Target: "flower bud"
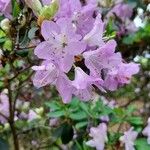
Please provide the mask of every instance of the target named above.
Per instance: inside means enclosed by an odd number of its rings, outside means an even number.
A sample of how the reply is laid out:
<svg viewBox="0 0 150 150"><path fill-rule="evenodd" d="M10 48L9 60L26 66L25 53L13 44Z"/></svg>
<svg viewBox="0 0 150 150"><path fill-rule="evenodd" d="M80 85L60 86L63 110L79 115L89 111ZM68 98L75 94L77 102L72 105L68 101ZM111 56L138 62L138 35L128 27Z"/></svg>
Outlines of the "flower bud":
<svg viewBox="0 0 150 150"><path fill-rule="evenodd" d="M27 110L29 109L30 103L28 102L24 102L23 107L22 105L22 110L26 111Z"/></svg>
<svg viewBox="0 0 150 150"><path fill-rule="evenodd" d="M38 25L41 25L44 19L45 21L45 19L48 20L52 19L57 12L59 7L59 4L58 0L54 0L54 2L53 0L49 6L45 5L42 9L40 14L38 18Z"/></svg>
<svg viewBox="0 0 150 150"><path fill-rule="evenodd" d="M38 108L36 108L35 111L38 115L42 115L44 111L44 108L42 107Z"/></svg>
<svg viewBox="0 0 150 150"><path fill-rule="evenodd" d="M9 123L5 123L4 128L4 130L6 130L10 129L10 127Z"/></svg>
<svg viewBox="0 0 150 150"><path fill-rule="evenodd" d="M3 56L3 52L0 48L0 60Z"/></svg>
<svg viewBox="0 0 150 150"><path fill-rule="evenodd" d="M6 32L9 32L11 27L10 22L11 21L7 18L3 19L0 23L0 26L2 29L3 30Z"/></svg>
<svg viewBox="0 0 150 150"><path fill-rule="evenodd" d="M42 4L41 4L40 0L25 0L25 2L29 8L33 9L32 10L36 16L39 16L40 12L42 8Z"/></svg>

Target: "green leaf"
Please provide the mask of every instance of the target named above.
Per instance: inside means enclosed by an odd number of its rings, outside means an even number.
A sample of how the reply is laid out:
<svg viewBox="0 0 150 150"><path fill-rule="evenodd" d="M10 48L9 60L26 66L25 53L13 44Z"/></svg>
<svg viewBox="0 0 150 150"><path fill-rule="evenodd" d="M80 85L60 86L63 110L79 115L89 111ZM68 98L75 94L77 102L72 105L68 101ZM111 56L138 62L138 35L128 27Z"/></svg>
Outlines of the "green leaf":
<svg viewBox="0 0 150 150"><path fill-rule="evenodd" d="M24 57L28 56L29 52L29 50L27 49L23 49L25 50L21 50L14 52L19 56Z"/></svg>
<svg viewBox="0 0 150 150"><path fill-rule="evenodd" d="M142 125L143 123L143 121L141 117L129 117L128 119L127 117L127 121L131 123L133 125Z"/></svg>
<svg viewBox="0 0 150 150"><path fill-rule="evenodd" d="M0 150L9 150L9 148L8 144L4 139L0 138Z"/></svg>
<svg viewBox="0 0 150 150"><path fill-rule="evenodd" d="M74 108L78 106L80 102L78 98L74 97L69 105Z"/></svg>
<svg viewBox="0 0 150 150"><path fill-rule="evenodd" d="M86 119L88 117L86 113L82 111L79 111L75 113L72 113L68 116L72 119L75 120L79 120Z"/></svg>
<svg viewBox="0 0 150 150"><path fill-rule="evenodd" d="M12 41L9 39L7 39L4 44L3 47L3 49L10 51L12 50Z"/></svg>
<svg viewBox="0 0 150 150"><path fill-rule="evenodd" d="M82 103L80 103L80 109L81 107L83 111L84 110L88 115L89 113L89 108L87 103L80 102Z"/></svg>
<svg viewBox="0 0 150 150"><path fill-rule="evenodd" d="M75 125L76 128L79 129L84 127L87 126L88 122L89 121L83 121L85 122L80 122Z"/></svg>
<svg viewBox="0 0 150 150"><path fill-rule="evenodd" d="M150 145L148 144L146 139L144 138L140 138L136 140L135 143L136 150L150 150Z"/></svg>
<svg viewBox="0 0 150 150"><path fill-rule="evenodd" d="M56 128L56 129L53 133L53 137L57 138L58 139L62 134L62 130L63 132L64 125L59 126L61 127Z"/></svg>
<svg viewBox="0 0 150 150"><path fill-rule="evenodd" d="M52 112L48 113L48 117L54 118L58 118L64 116L65 114L65 112L63 111L55 111L57 112Z"/></svg>
<svg viewBox="0 0 150 150"><path fill-rule="evenodd" d="M6 37L6 35L0 28L0 38L2 38Z"/></svg>
<svg viewBox="0 0 150 150"><path fill-rule="evenodd" d="M13 17L17 17L19 14L21 10L19 6L19 3L15 0L13 0L12 3L13 12L12 10Z"/></svg>
<svg viewBox="0 0 150 150"><path fill-rule="evenodd" d="M61 105L60 107L58 103L54 101L55 102L46 102L45 105L51 109L53 111L60 110L61 109Z"/></svg>
<svg viewBox="0 0 150 150"><path fill-rule="evenodd" d="M121 117L125 115L125 113L123 109L121 108L114 108L114 110L113 110L115 114Z"/></svg>
<svg viewBox="0 0 150 150"><path fill-rule="evenodd" d="M132 45L135 41L136 35L134 34L130 34L130 35L123 38L123 43L128 45Z"/></svg>
<svg viewBox="0 0 150 150"><path fill-rule="evenodd" d="M6 40L6 38L0 38L0 44L5 42Z"/></svg>

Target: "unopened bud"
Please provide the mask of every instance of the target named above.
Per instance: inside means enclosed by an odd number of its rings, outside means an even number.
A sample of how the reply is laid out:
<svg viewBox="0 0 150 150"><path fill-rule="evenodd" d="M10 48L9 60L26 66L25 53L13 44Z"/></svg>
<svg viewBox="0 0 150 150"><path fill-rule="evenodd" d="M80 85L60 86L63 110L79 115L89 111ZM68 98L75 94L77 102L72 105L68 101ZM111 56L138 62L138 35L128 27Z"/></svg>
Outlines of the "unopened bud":
<svg viewBox="0 0 150 150"><path fill-rule="evenodd" d="M3 30L6 32L9 32L11 27L10 22L11 21L7 18L3 19L0 23L0 26L2 29Z"/></svg>
<svg viewBox="0 0 150 150"><path fill-rule="evenodd" d="M57 0L53 0L49 6L47 6L47 5L43 7L40 14L38 18L38 25L41 25L44 20L49 20L53 18L57 12L59 8L59 1Z"/></svg>
<svg viewBox="0 0 150 150"><path fill-rule="evenodd" d="M0 48L0 60L3 56L3 52Z"/></svg>
<svg viewBox="0 0 150 150"><path fill-rule="evenodd" d="M6 130L10 129L10 127L9 123L5 123L4 126L4 130Z"/></svg>
<svg viewBox="0 0 150 150"><path fill-rule="evenodd" d="M40 0L25 0L25 2L29 8L31 8L35 15L38 16L40 15L40 12L42 8L42 4L41 4Z"/></svg>
<svg viewBox="0 0 150 150"><path fill-rule="evenodd" d="M38 108L36 108L35 111L38 115L42 115L44 111L44 108L42 107Z"/></svg>

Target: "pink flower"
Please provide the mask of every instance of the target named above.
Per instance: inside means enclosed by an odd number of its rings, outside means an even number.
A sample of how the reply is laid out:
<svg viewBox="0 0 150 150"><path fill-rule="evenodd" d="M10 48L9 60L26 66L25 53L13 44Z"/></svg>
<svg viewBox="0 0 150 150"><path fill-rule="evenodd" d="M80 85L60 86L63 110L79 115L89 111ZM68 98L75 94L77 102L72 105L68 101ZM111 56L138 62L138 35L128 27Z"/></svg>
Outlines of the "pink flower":
<svg viewBox="0 0 150 150"><path fill-rule="evenodd" d="M125 84L129 84L131 80L132 75L137 74L139 71L139 65L134 63L124 64L126 63L121 63L118 68L115 69L109 72L108 75L105 80L104 84L106 88L112 91L116 90L119 86L121 86Z"/></svg>
<svg viewBox="0 0 150 150"><path fill-rule="evenodd" d="M107 138L107 127L105 123L101 123L98 127L92 127L90 130L90 134L89 134L93 139L88 141L87 143L86 141L86 144L92 147L95 147L96 149L97 150L104 150L105 144L106 143L108 139Z"/></svg>
<svg viewBox="0 0 150 150"><path fill-rule="evenodd" d="M0 0L0 13L4 15L6 15L4 16L10 18L11 17L10 12L11 14L11 0Z"/></svg>
<svg viewBox="0 0 150 150"><path fill-rule="evenodd" d="M102 39L104 30L104 24L101 19L101 17L102 16L98 15L95 20L95 22L93 26L93 28L84 38L84 39L88 44L90 46L97 46L99 47L103 45L104 43Z"/></svg>
<svg viewBox="0 0 150 150"><path fill-rule="evenodd" d="M39 88L45 86L49 84L51 84L55 82L57 78L59 73L58 70L55 65L48 61L44 61L41 65L42 66L33 66L32 69L37 71L35 75L34 74L33 82L34 86L38 87Z"/></svg>
<svg viewBox="0 0 150 150"><path fill-rule="evenodd" d="M108 14L107 17L113 16L114 14L118 17L123 21L125 21L127 19L131 18L131 17L133 13L133 9L130 5L122 3L118 3L120 4L115 5L112 9Z"/></svg>
<svg viewBox="0 0 150 150"><path fill-rule="evenodd" d="M38 118L38 115L32 110L30 110L28 114L28 120L31 121Z"/></svg>
<svg viewBox="0 0 150 150"><path fill-rule="evenodd" d="M73 82L72 80L72 84L75 89L74 90L74 94L80 99L86 101L90 99L92 99L93 93L93 89L94 89L92 85L93 84L97 81L101 81L101 79L99 78L95 78L86 74L81 68L77 67L75 69L75 78Z"/></svg>
<svg viewBox="0 0 150 150"><path fill-rule="evenodd" d="M142 132L144 136L147 136L147 141L149 145L150 143L150 117L148 120L148 124L144 129Z"/></svg>
<svg viewBox="0 0 150 150"><path fill-rule="evenodd" d="M52 0L42 0L43 5L50 5L51 1Z"/></svg>
<svg viewBox="0 0 150 150"><path fill-rule="evenodd" d="M83 55L85 59L85 64L88 68L89 69L90 69L92 75L96 75L95 76L103 78L102 72L106 73L111 70L112 70L121 63L122 59L120 53L115 53L116 43L114 40L111 40L109 41L105 44L96 50L90 51L86 51L88 52L83 53ZM105 75L104 75L105 77L107 76Z"/></svg>
<svg viewBox="0 0 150 150"><path fill-rule="evenodd" d="M0 93L0 112L7 117L9 117L9 105L8 96L4 93ZM0 122L4 124L4 123L8 122L7 121L4 117L0 115Z"/></svg>
<svg viewBox="0 0 150 150"><path fill-rule="evenodd" d="M81 54L86 48L86 46L85 42L81 41L82 39L81 35L75 33L75 29L74 29L70 19L65 18L61 18L63 19L60 19L55 23L51 21L44 21L42 25L42 31L41 31L43 36L46 41L45 41L38 45L36 49L35 50L35 55L42 59L46 59L51 61L58 65L61 70L65 72L68 72L71 68L73 64L74 60L74 56L77 55ZM44 52L43 50L44 48Z"/></svg>
<svg viewBox="0 0 150 150"><path fill-rule="evenodd" d="M133 128L130 128L129 130L125 132L123 136L120 137L120 141L125 144L125 150L135 150L134 146L134 142L136 139L138 135L139 134L135 131L133 131Z"/></svg>

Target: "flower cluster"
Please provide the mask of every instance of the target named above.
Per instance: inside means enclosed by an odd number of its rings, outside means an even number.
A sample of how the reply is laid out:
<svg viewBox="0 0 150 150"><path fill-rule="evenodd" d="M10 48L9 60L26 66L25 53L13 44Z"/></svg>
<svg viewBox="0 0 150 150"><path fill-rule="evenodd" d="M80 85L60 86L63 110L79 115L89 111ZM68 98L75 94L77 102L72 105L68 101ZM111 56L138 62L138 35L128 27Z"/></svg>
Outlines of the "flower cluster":
<svg viewBox="0 0 150 150"><path fill-rule="evenodd" d="M135 7L128 4L121 2L123 3L120 3L116 4L109 12L108 11L107 18L116 17L118 19L119 23L118 27L120 30L120 35L128 33L133 33L137 31L138 29L135 25L135 24L131 19L131 18L133 14L133 8Z"/></svg>
<svg viewBox="0 0 150 150"><path fill-rule="evenodd" d="M53 21L46 20L42 22L41 29L41 33L44 39L35 49L34 54L43 61L40 66L34 66L33 68L36 72L33 81L34 85L39 88L48 85L55 85L62 98L64 103L69 103L73 95L77 96L80 99L86 101L92 99L93 93L95 87L99 88L101 91L105 92L108 90L114 91L119 87L130 82L131 76L139 71L139 65L132 63L125 63L122 58L120 52L115 52L117 44L114 40L105 40L108 38L104 37L105 29L105 25L101 18L99 11L97 11L97 5L90 3L84 5L78 0L59 0L59 9L54 17ZM70 72L74 72L74 80L70 80Z"/></svg>

